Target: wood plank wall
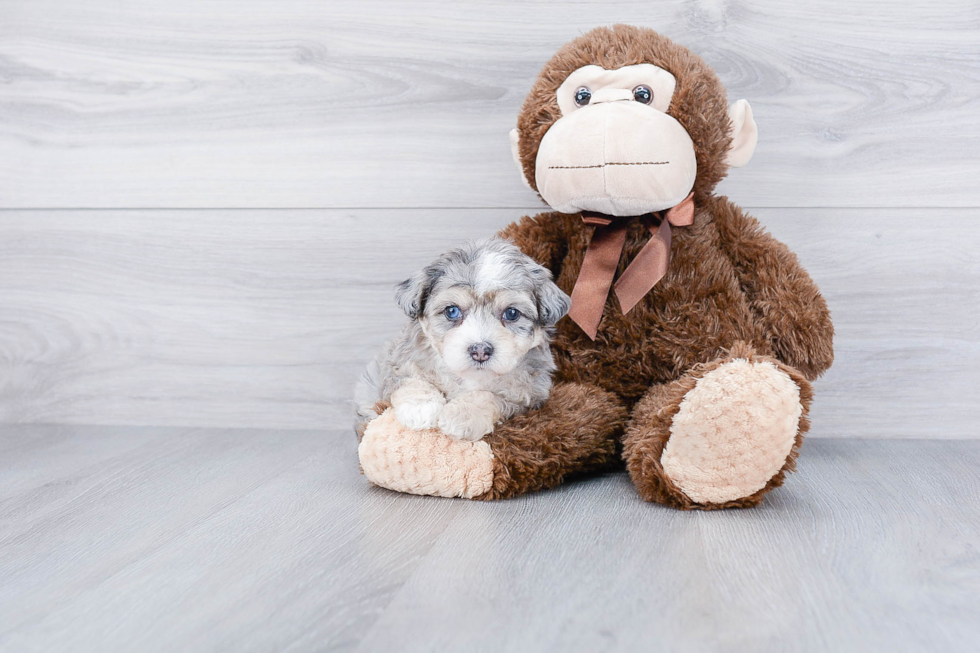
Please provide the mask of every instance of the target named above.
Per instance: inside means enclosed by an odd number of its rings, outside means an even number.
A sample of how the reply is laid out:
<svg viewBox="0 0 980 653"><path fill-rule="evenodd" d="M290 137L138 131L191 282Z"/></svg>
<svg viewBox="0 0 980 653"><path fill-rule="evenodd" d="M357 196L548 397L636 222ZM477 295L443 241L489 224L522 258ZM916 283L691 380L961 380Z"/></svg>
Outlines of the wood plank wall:
<svg viewBox="0 0 980 653"><path fill-rule="evenodd" d="M705 56L729 89L730 99L749 99L762 133L750 166L734 171L719 190L751 211L797 252L829 299L837 328L837 364L817 385L813 435L828 437L975 437L980 357L980 6L973 0L927 3L839 0L736 2L389 2L172 0L166 3L45 0L0 3L0 422L347 429L350 386L362 366L403 319L390 299L393 285L444 249L466 238L485 235L543 206L522 184L510 158L507 133L538 70L559 45L593 26L625 22L654 27Z"/></svg>

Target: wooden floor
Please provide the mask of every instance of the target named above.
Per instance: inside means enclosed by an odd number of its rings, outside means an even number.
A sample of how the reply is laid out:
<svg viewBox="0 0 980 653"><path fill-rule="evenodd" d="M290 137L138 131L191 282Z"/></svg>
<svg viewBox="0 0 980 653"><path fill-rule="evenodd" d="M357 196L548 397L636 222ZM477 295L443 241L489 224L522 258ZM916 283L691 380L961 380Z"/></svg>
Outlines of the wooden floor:
<svg viewBox="0 0 980 653"><path fill-rule="evenodd" d="M400 495L369 486L358 474L352 434L345 432L7 425L0 427L0 651L218 650L507 651L977 651L980 630L980 441L823 439L806 442L798 473L758 509L737 512L681 513L641 502L621 472L506 502L482 503Z"/></svg>

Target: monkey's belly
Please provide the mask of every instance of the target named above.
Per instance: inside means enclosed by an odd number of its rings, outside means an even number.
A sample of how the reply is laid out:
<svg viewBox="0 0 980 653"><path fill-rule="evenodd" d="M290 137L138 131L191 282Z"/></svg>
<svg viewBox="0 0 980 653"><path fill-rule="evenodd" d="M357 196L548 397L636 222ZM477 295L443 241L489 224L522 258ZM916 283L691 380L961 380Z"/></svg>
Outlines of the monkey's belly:
<svg viewBox="0 0 980 653"><path fill-rule="evenodd" d="M746 311L736 310L728 314L697 313L682 319L669 320L654 312L635 316L616 313L605 317L595 342L591 341L574 323L566 319L561 322L553 347L559 370L554 379L559 382L576 382L596 385L620 396L630 403L637 401L654 384L667 383L680 377L695 365L713 360L737 342L751 343L758 351L767 353L770 348L745 307ZM636 318L645 320L641 324Z"/></svg>

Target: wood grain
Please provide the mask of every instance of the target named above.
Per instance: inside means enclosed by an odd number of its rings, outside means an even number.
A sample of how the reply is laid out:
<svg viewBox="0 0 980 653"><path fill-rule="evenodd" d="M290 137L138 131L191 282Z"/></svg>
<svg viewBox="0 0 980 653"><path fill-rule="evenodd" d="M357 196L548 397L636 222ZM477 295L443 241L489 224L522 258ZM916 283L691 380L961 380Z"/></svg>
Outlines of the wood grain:
<svg viewBox="0 0 980 653"><path fill-rule="evenodd" d="M390 494L365 504L347 433L330 438L320 432L170 430L166 438L142 436L142 429L75 430L73 451L103 441L150 440L138 447L124 447L100 465L48 446L41 465L30 453L4 461L15 468L33 464L38 476L74 460L78 467L28 491L6 492L0 500L0 650L42 650L46 638L55 649L127 648L138 639L146 642L137 648L169 647L181 638L198 641L203 630L219 649L224 637L237 637L243 621L259 626L272 603L293 604L278 630L263 628L249 637L252 648L271 650L262 643L301 628L325 627L336 638L359 635L377 609L456 511L454 507L419 503L412 522ZM175 612L147 621L135 615L154 604L153 596L167 595ZM45 446L52 427L37 427L39 445ZM371 541L378 523L385 523L385 541ZM162 564L170 570L157 577L144 571ZM360 591L354 585L373 576L378 582ZM219 582L221 590L204 590L200 583ZM124 586L141 588L138 603ZM81 621L70 615L79 608ZM38 626L46 633L36 640Z"/></svg>
<svg viewBox="0 0 980 653"><path fill-rule="evenodd" d="M393 286L443 251L465 239L490 234L520 214L511 210L315 210L303 211L0 211L0 422L287 428L348 428L351 387L365 364L406 319L392 303ZM813 436L976 438L976 397L980 388L980 258L974 245L980 237L980 210L764 210L755 211L772 232L796 251L829 300L837 331L837 363L818 384Z"/></svg>
<svg viewBox="0 0 980 653"><path fill-rule="evenodd" d="M0 651L209 650L429 651L433 650L702 651L973 651L980 632L980 560L974 543L980 535L980 441L808 441L797 472L757 510L688 514L641 502L624 474L609 475L506 502L484 503L402 495L370 487L358 473L352 439L348 432L0 425L0 442L20 443L3 457L0 479L32 472L36 480L0 489Z"/></svg>
<svg viewBox="0 0 980 653"><path fill-rule="evenodd" d="M0 4L0 208L147 207L533 207L536 198L522 186L510 158L507 134L539 68L561 44L594 26L623 22L652 26L697 51L717 70L733 99L748 98L762 129L756 159L721 187L749 206L837 207L978 206L980 165L975 146L980 134L980 13L974 0L926 4L844 0L737 2L486 2L472 3L282 0L278 2L174 0L165 4L35 0Z"/></svg>

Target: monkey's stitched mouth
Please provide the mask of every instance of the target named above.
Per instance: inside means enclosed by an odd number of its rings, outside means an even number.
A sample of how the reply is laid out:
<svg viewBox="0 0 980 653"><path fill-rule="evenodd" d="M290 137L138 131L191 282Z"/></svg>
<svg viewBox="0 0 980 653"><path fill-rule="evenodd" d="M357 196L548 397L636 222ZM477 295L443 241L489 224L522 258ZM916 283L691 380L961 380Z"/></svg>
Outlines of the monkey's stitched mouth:
<svg viewBox="0 0 980 653"><path fill-rule="evenodd" d="M670 163L667 161L658 161L654 162L611 162L593 165L573 166L549 166L549 169L583 169L602 168L608 166L634 166L657 165L665 165Z"/></svg>

